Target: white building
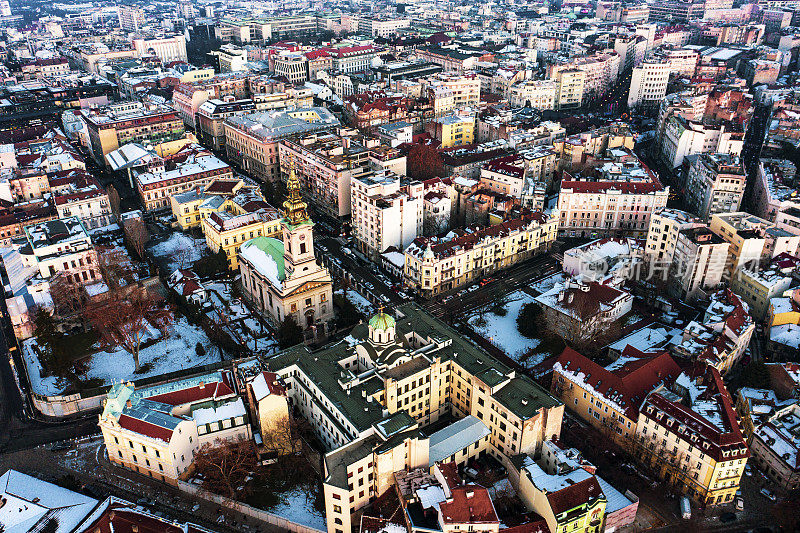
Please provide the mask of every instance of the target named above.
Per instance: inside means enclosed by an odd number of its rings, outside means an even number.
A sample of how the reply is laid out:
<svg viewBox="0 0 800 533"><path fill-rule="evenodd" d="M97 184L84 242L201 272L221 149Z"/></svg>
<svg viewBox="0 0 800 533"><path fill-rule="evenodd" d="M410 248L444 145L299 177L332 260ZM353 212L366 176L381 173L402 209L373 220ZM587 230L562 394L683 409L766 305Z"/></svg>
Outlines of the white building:
<svg viewBox="0 0 800 533"><path fill-rule="evenodd" d="M710 154L704 154L689 156L688 160L693 160L686 181L685 201L688 208L694 213L704 219L708 219L713 214L738 211L745 193L746 178L741 159L736 155L716 153Z"/></svg>
<svg viewBox="0 0 800 533"><path fill-rule="evenodd" d="M634 109L641 110L658 109L666 93L670 75L670 68L668 63L656 60L648 60L633 68L631 76L630 90L628 98L628 107Z"/></svg>
<svg viewBox="0 0 800 533"><path fill-rule="evenodd" d="M402 183L400 177L390 172L354 177L351 181L351 226L360 250L369 257L375 259L389 247L394 247L403 251L422 232L423 222L423 184L418 182Z"/></svg>
<svg viewBox="0 0 800 533"><path fill-rule="evenodd" d="M188 58L186 48L186 38L182 35L175 35L175 36L159 38L149 39L136 38L132 40L133 47L139 57L146 56L153 56L157 57L164 63L179 61L187 62Z"/></svg>
<svg viewBox="0 0 800 533"><path fill-rule="evenodd" d="M645 237L651 213L666 206L669 188L662 185L654 173L642 164L637 157L627 150L613 149L608 152L612 160L606 161L586 174L573 177L566 174L562 180L558 200L559 234L569 236L599 237L604 236L622 236Z"/></svg>

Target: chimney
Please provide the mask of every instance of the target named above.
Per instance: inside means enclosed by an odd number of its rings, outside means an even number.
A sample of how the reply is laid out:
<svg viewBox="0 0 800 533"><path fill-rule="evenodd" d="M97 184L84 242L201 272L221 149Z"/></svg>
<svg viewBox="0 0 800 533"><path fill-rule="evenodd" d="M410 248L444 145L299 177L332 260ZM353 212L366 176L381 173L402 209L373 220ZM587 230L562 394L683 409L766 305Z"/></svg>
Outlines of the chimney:
<svg viewBox="0 0 800 533"><path fill-rule="evenodd" d="M204 389L205 384L204 381L200 381L199 386L199 387L201 390Z"/></svg>
<svg viewBox="0 0 800 533"><path fill-rule="evenodd" d="M126 407L130 408L132 407L132 403L130 399L129 398L126 402Z"/></svg>

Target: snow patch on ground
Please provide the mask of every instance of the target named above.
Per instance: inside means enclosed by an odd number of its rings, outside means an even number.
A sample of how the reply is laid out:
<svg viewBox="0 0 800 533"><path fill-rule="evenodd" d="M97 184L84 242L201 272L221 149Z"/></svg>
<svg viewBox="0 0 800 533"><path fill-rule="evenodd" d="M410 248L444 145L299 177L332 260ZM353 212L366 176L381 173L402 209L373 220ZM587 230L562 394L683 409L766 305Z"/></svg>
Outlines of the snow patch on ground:
<svg viewBox="0 0 800 533"><path fill-rule="evenodd" d="M484 314L485 324L481 325L476 324L480 317L477 313L468 319L468 323L480 334L511 357L517 360L526 352L537 347L540 343L541 339L530 339L522 336L517 327L517 319L521 310L526 304L534 302L534 297L522 291L517 291L510 294L505 307L507 311L506 316L499 316L489 311ZM539 362L544 356L536 360L540 354L536 354L525 361L525 364L534 364Z"/></svg>
<svg viewBox="0 0 800 533"><path fill-rule="evenodd" d="M308 493L301 488L296 488L280 495L283 502L268 510L271 513L277 515L293 522L317 529L321 531L327 531L325 516L315 509L313 500L308 497Z"/></svg>
<svg viewBox="0 0 800 533"><path fill-rule="evenodd" d="M109 386L112 381L130 380L159 375L219 361L219 355L201 328L188 324L184 318L180 318L170 329L167 338L159 340L152 345L141 349L139 355L140 365L149 364L153 366L146 372L136 374L133 356L124 349L120 347L111 352L100 351L93 354L85 361L86 373L80 377L87 379L100 378ZM36 353L32 348L36 343L36 338L25 340L23 354L34 392L44 395L57 395L64 391L68 384L67 380L52 376L42 377L41 366ZM205 349L205 355L198 357L195 348L199 341ZM159 337L159 331L148 331L146 337Z"/></svg>
<svg viewBox="0 0 800 533"><path fill-rule="evenodd" d="M163 261L169 272L179 268L190 268L194 262L201 258L207 248L204 239L196 239L187 234L175 231L168 238L151 246L150 251L154 257Z"/></svg>
<svg viewBox="0 0 800 533"><path fill-rule="evenodd" d="M365 298L353 289L349 289L346 294L346 297L360 312L368 317L371 316L374 311L374 306ZM338 289L335 294L342 294L342 290Z"/></svg>

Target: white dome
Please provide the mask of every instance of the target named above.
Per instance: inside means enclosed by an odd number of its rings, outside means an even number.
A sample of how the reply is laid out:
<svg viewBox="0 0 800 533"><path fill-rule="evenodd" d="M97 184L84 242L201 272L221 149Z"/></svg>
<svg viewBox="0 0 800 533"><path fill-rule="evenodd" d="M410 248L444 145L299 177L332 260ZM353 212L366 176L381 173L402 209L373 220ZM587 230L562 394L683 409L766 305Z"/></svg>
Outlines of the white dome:
<svg viewBox="0 0 800 533"><path fill-rule="evenodd" d="M385 63L384 62L380 57L376 56L371 60L371 66L372 68L376 68L381 66Z"/></svg>

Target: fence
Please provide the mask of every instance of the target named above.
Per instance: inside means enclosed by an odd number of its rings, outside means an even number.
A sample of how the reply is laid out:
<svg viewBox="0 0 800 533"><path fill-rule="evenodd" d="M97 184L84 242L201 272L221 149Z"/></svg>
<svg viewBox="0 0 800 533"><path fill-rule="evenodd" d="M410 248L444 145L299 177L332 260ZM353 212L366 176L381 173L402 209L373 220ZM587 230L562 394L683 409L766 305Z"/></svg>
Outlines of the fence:
<svg viewBox="0 0 800 533"><path fill-rule="evenodd" d="M327 533L327 532L308 526L294 522L280 516L250 506L241 502L229 499L223 496L212 493L193 484L180 480L178 480L178 487L180 490L215 503L226 508L239 512L261 521L272 525L283 530L298 533Z"/></svg>

